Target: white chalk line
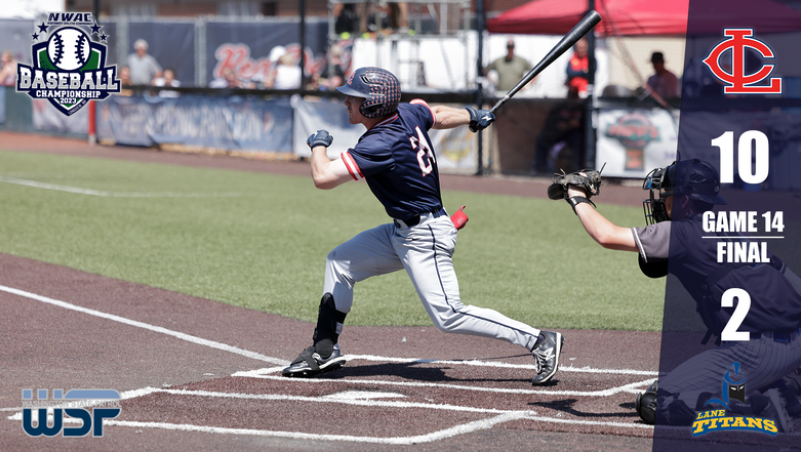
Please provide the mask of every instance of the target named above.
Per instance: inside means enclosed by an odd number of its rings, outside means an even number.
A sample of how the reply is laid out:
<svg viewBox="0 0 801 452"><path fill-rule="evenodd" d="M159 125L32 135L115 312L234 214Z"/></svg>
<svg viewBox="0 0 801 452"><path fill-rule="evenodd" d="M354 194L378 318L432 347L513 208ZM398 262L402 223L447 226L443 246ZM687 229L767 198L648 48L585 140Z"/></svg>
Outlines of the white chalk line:
<svg viewBox="0 0 801 452"><path fill-rule="evenodd" d="M291 439L325 441L344 441L377 444L404 445L409 445L439 441L455 436L489 429L499 424L516 420L529 420L539 422L547 422L578 425L601 426L653 430L653 426L642 424L630 424L615 422L607 422L563 419L532 416L525 412L512 412L503 414L487 419L467 423L427 434L407 437L374 437L339 435L327 435L293 432L247 429L240 429L154 422L142 422L107 420L104 425L120 426L138 428L156 428L168 430L190 431L210 433L278 437Z"/></svg>
<svg viewBox="0 0 801 452"><path fill-rule="evenodd" d="M608 397L622 392L631 393L637 393L636 388L647 386L654 382L657 378L653 378L603 390L593 391L536 390L532 389L497 388L441 383L407 382L383 380L325 379L294 378L290 379L282 376L268 375L282 369L278 367L250 371L242 371L234 373L231 377L238 377L253 378L286 382L307 383L313 384L318 383L339 383L365 385L435 388L506 394L568 396L593 397Z"/></svg>
<svg viewBox="0 0 801 452"><path fill-rule="evenodd" d="M236 354L257 360L280 365L288 365L290 362L283 360L267 356L222 343L179 332L114 315L95 310L82 307L66 302L39 295L25 291L0 285L0 290L9 293L71 310L117 322L131 326L142 328L151 331L160 333L196 344Z"/></svg>
<svg viewBox="0 0 801 452"><path fill-rule="evenodd" d="M492 418L459 425L450 428L427 434L407 437L391 437L387 438L341 435L327 435L292 432L246 429L240 429L200 426L188 424L177 424L150 422L111 421L104 421L104 425L109 425L139 428L156 428L169 430L192 431L210 433L262 436L276 437L292 439L324 441L344 441L377 444L404 445L409 445L439 441L455 436L489 429L498 424L510 421L527 418L525 414L520 412L502 414Z"/></svg>
<svg viewBox="0 0 801 452"><path fill-rule="evenodd" d="M643 424L566 419L538 416L536 412L529 410L502 410L443 404L337 398L328 396L314 397L268 394L251 394L152 388L148 387L138 390L125 392L122 397L128 399L154 393L166 393L172 395L274 401L290 401L314 403L337 403L346 405L391 408L415 408L483 414L496 414L492 418L471 422L423 435L387 438L343 435L327 435L253 429L241 429L158 422L148 422L105 420L104 425L140 428L155 428L168 430L189 431L224 434L268 436L302 440L345 441L368 443L405 445L437 441L458 435L488 429L498 424L515 420L527 420L565 424L648 429L654 427ZM22 420L22 412L8 418L12 420ZM64 422L81 422L76 419L65 418Z"/></svg>
<svg viewBox="0 0 801 452"><path fill-rule="evenodd" d="M538 369L536 364L515 364L500 362L490 362L475 360L442 360L411 358L399 358L369 355L346 355L347 360L359 360L383 362L406 363L426 363L446 365L460 365L517 369L532 370L536 372ZM645 371L629 369L600 369L588 367L568 367L559 365L559 372L570 372L635 375L656 376L660 373L654 371Z"/></svg>
<svg viewBox="0 0 801 452"><path fill-rule="evenodd" d="M288 438L316 440L343 441L390 444L411 444L436 441L457 435L491 428L496 424L518 419L530 419L539 421L636 428L650 428L646 425L536 417L532 417L532 411L504 412L500 410L404 402L391 402L372 400L361 400L326 398L305 398L313 402L343 403L355 405L397 407L404 403L404 408L427 408L501 414L493 418L469 423L425 435L401 438L383 438L334 435L316 435L297 432L279 432L263 430L237 429L151 422L105 421L109 425L124 426L142 428L146 427L176 430L283 437ZM102 312L21 290L0 285L0 290L9 293L64 308L179 338L197 344L284 366L289 364L285 361L212 341ZM199 395L203 392L147 388L125 392L121 395L124 400L156 392L169 392L174 394ZM275 397L285 398L299 396L285 396L240 394L240 398ZM22 412L8 418L21 420ZM363 384L376 384L375 381L354 381ZM647 382L636 382L625 387L643 385ZM574 392L566 391L558 391L554 394L569 394ZM408 382L404 385L424 385L426 384ZM620 387L599 392L619 391ZM457 385L448 385L458 389L466 389ZM489 367L499 363L483 363ZM464 363L461 361L453 361L453 365ZM378 359L378 357L364 356L369 359ZM230 397L229 393L218 397ZM482 391L491 388L477 388ZM273 371L281 368L273 366ZM521 390L508 390L516 393ZM306 381L323 381L321 380L302 380ZM472 365L479 365L474 360ZM394 384L398 382L385 382Z"/></svg>
<svg viewBox="0 0 801 452"><path fill-rule="evenodd" d="M182 396L192 396L218 398L227 398L251 400L280 401L290 401L316 403L340 404L357 406L391 408L415 408L448 411L477 413L484 414L497 414L520 413L520 410L506 410L491 408L479 408L468 406L414 402L339 398L327 396L318 397L298 396L279 394L255 394L220 392L196 390L164 389L157 389L153 392ZM532 411L521 411L526 414L537 415Z"/></svg>
<svg viewBox="0 0 801 452"><path fill-rule="evenodd" d="M285 367L290 363L285 360L260 354L228 345L179 332L91 309L82 307L66 302L22 290L0 285L0 290L13 294L68 309L165 334L194 343L233 353ZM511 368L537 371L535 365L514 364L499 362L490 362L474 360L469 361L387 357L371 355L345 355L348 360L361 360L383 362L412 363L426 363L448 365L463 365L502 368ZM583 373L618 374L656 376L659 372L628 369L601 369L586 367L581 368L560 366L558 372L576 372ZM245 372L237 372L232 376L252 376L251 373L274 372L284 367L271 368Z"/></svg>
<svg viewBox="0 0 801 452"><path fill-rule="evenodd" d="M157 192L111 192L61 185L46 183L12 177L0 176L0 182L56 191L100 197L137 198L187 198L210 197L238 197L242 195L238 193L203 193Z"/></svg>

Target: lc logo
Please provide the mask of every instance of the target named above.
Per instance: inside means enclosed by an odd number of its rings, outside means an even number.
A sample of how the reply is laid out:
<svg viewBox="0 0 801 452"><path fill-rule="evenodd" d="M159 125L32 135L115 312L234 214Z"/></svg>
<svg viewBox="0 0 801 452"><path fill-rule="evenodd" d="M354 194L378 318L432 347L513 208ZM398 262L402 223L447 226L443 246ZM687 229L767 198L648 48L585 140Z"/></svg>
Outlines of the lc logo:
<svg viewBox="0 0 801 452"><path fill-rule="evenodd" d="M48 389L41 389L37 391L38 400L32 400L32 389L23 389L22 394L23 402L22 427L26 434L32 437L44 436L53 438L63 431L63 437L86 437L91 431L93 437L103 437L103 419L112 419L118 416L121 410L119 405L120 395L116 390L104 389L73 389L64 394L63 390L57 389L53 390L53 399L48 399ZM81 426L64 428L64 414L70 417L66 422L80 422ZM48 410L52 410L52 420L48 418Z"/></svg>
<svg viewBox="0 0 801 452"><path fill-rule="evenodd" d="M750 74L746 74L746 47L755 50L764 58L773 58L774 54L770 48L762 42L753 38L753 29L724 29L724 36L731 37L719 43L703 61L717 78L728 84L724 89L725 94L760 94L773 93L778 94L782 92L782 78L770 78L770 85L753 86L769 77L775 65L766 64L757 72ZM725 72L720 63L720 57L726 49L731 49L731 73Z"/></svg>

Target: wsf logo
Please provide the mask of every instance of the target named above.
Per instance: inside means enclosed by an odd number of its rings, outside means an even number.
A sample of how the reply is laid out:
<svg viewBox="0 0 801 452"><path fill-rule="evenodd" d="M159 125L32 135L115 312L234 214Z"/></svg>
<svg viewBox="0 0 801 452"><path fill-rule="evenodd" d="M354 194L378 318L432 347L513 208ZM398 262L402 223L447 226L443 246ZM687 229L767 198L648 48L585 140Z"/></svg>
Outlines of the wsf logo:
<svg viewBox="0 0 801 452"><path fill-rule="evenodd" d="M108 35L99 31L103 27L92 21L90 13L50 13L47 20L38 27L38 31L31 35L34 42L32 46L32 66L17 64L17 92L26 92L33 98L47 99L62 113L69 116L81 109L90 100L103 100L111 93L117 93L121 90L116 78L116 65L106 66L106 45L102 43L108 39ZM95 42L90 39L87 29L99 35L100 42Z"/></svg>
<svg viewBox="0 0 801 452"><path fill-rule="evenodd" d="M782 94L782 79L777 77L769 79L769 85L755 85L767 79L774 68L773 64L763 64L759 70L747 75L747 48L759 53L763 58L774 58L774 53L765 43L753 38L753 29L724 29L724 36L730 37L717 45L703 61L717 78L727 84L724 88L724 94ZM720 58L727 49L731 49L731 73L725 71L721 64Z"/></svg>
<svg viewBox="0 0 801 452"><path fill-rule="evenodd" d="M112 419L117 417L121 411L119 391L107 389L73 389L64 394L63 390L57 389L53 390L53 399L48 399L48 389L37 389L37 399L33 401L33 389L23 389L22 394L23 403L22 426L26 434L33 437L43 436L48 437L53 437L63 432L63 437L85 437L91 432L93 437L103 437L103 419ZM69 416L68 422L76 421L82 424L78 427L64 427L65 420L64 415ZM48 411L52 411L52 417L48 417Z"/></svg>

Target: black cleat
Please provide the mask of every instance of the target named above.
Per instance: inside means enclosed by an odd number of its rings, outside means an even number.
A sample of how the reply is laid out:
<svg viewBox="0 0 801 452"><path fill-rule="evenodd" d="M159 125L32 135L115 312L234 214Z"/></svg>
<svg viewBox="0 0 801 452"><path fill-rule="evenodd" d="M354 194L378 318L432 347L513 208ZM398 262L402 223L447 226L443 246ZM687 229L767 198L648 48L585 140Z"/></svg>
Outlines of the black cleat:
<svg viewBox="0 0 801 452"><path fill-rule="evenodd" d="M323 358L317 353L315 347L311 346L306 349L287 367L282 371L282 375L286 377L295 377L308 378L323 373L339 369L345 366L346 359L342 354L339 345L336 343L333 347L333 351L329 357Z"/></svg>
<svg viewBox="0 0 801 452"><path fill-rule="evenodd" d="M559 363L559 357L563 346L564 338L561 333L542 331L541 333L545 338L532 351L533 356L539 365L539 372L532 380L532 385L541 385L551 380L557 370Z"/></svg>

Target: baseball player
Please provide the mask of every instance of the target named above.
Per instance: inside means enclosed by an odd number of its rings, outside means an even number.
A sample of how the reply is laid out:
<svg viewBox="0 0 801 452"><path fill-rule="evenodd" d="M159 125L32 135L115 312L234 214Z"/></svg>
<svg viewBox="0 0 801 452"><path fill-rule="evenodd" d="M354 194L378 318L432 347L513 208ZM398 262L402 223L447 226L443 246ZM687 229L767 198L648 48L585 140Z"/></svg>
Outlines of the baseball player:
<svg viewBox="0 0 801 452"><path fill-rule="evenodd" d="M775 256L770 255L770 264L717 264L717 240L704 240L710 233L703 231L702 214L717 205L728 204L719 194L719 180L716 170L705 162L694 159L654 170L646 177L643 188L650 190L650 199L644 200L647 227L626 228L615 225L598 212L588 198L597 193L601 175L587 172L556 177L548 196L555 199L551 191L564 191L566 199L591 237L605 248L638 252L641 269L650 277L666 276L669 268L696 301L699 313L708 329L706 340L713 334L719 336L729 320L733 308L721 309L721 298L728 288L741 288L751 295L751 308L737 330L749 332L749 341L724 341L719 347L704 352L686 361L664 376L646 392L647 400L637 395L637 412L647 423L689 424L710 399L720 396L724 375L747 376L749 391L762 390L801 366L801 293L801 280ZM748 240L748 236L721 236L719 240ZM730 369L733 363L740 363L737 369Z"/></svg>
<svg viewBox="0 0 801 452"><path fill-rule="evenodd" d="M335 248L327 256L324 287L312 344L282 372L287 377L306 377L341 368L346 361L338 344L344 321L352 306L354 284L370 277L406 269L430 318L441 331L501 339L524 347L532 353L540 369L531 384L542 384L551 380L557 370L563 339L560 333L543 331L509 318L493 310L464 305L460 299L458 282L451 262L458 232L442 205L436 156L427 132L430 128L447 129L467 125L474 132L488 127L496 118L487 110L461 109L439 106L431 107L422 99L400 104L401 91L398 79L388 71L378 68L359 68L338 91L348 96L344 103L351 124L363 124L367 129L355 146L333 161L325 154L333 139L326 130L319 130L306 141L312 149L311 166L316 188L330 189L351 180L364 179L393 221L363 232Z"/></svg>

